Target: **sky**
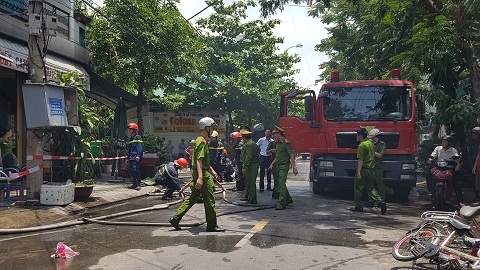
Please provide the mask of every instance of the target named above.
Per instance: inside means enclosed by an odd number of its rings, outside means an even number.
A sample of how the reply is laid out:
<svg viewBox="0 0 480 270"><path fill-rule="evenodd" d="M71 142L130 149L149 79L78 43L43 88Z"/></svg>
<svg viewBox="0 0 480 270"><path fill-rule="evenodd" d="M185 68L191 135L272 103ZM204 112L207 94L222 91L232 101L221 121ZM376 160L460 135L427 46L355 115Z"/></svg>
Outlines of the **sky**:
<svg viewBox="0 0 480 270"><path fill-rule="evenodd" d="M300 87L307 88L318 91L321 83L314 85L319 73L318 65L323 62L328 61L328 57L324 54L314 50L315 45L328 36L324 26L317 18L312 18L307 15L308 7L304 5L295 5L287 5L283 11L278 11L277 14L272 16L271 19L277 19L281 20L281 24L277 26L274 32L275 35L284 38L284 43L278 45L280 52L288 48L302 43L303 47L299 48L295 47L288 49L288 54L298 54L302 61L293 67L300 70L294 77ZM206 7L204 0L182 0L177 5L179 10L184 17L188 19ZM247 10L249 20L255 20L260 18L260 14L258 6ZM207 17L213 12L213 8L208 8L190 21L193 25L198 18ZM224 0L224 4L231 4L235 0ZM104 0L94 0L98 5L102 4Z"/></svg>

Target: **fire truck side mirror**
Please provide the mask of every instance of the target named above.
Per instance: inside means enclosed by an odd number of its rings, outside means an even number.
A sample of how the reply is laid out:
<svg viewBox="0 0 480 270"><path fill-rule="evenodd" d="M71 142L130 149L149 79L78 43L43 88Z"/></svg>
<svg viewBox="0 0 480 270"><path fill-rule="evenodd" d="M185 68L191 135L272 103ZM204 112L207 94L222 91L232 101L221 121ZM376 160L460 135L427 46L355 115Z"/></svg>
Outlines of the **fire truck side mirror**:
<svg viewBox="0 0 480 270"><path fill-rule="evenodd" d="M312 116L313 102L313 96L306 96L304 97L305 111L305 120L310 121L312 120Z"/></svg>

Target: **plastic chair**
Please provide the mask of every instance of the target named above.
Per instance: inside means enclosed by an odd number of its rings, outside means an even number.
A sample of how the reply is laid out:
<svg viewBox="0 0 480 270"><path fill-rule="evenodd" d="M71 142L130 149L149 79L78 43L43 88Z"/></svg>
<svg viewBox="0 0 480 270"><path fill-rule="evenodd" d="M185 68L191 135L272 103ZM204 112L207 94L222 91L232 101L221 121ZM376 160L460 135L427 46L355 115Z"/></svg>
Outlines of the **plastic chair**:
<svg viewBox="0 0 480 270"><path fill-rule="evenodd" d="M14 154L10 153L6 153L2 158L2 162L3 166L2 170L4 175L5 174L7 177L11 175L10 174L14 173L18 173L22 170L19 167L17 158ZM23 179L18 179L18 181L10 181L10 183L6 185L5 186L5 198L10 198L10 193L12 189L13 188L16 192L16 196L19 196L19 190L20 192L23 197L23 193L24 185L23 186L24 179L22 178ZM3 184L2 187L3 189Z"/></svg>

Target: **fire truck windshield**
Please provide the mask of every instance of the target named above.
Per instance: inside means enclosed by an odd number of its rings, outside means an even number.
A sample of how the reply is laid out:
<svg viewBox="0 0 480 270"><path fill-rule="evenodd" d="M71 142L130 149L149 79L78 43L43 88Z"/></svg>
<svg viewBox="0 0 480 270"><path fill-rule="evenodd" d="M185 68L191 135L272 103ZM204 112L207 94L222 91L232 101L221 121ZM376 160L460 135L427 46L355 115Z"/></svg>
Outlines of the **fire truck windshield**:
<svg viewBox="0 0 480 270"><path fill-rule="evenodd" d="M330 88L323 90L328 92L328 96L324 98L324 112L326 120L331 121L390 121L394 120L401 121L410 119L412 115L412 97L411 89L407 87L391 86L378 86L372 87L350 87Z"/></svg>

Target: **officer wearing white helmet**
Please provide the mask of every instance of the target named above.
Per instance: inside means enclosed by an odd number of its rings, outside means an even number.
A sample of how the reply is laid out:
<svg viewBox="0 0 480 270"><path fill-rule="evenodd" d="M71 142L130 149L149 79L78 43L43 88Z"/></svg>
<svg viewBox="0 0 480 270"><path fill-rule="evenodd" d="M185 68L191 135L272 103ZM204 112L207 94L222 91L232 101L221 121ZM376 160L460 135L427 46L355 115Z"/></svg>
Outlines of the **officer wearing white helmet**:
<svg viewBox="0 0 480 270"><path fill-rule="evenodd" d="M386 151L386 144L379 138L382 133L379 129L375 128L370 131L368 136L372 141L375 147L375 151L374 156L375 156L374 175L373 190L369 194L369 202L367 206L373 207L375 201L379 201L378 206L381 210L381 214L385 214L387 208L385 200L385 187L383 179L383 166L382 162L383 156Z"/></svg>
<svg viewBox="0 0 480 270"><path fill-rule="evenodd" d="M195 142L192 160L193 168L192 172L194 189L192 189L191 196L184 201L177 211L169 221L176 230L180 230L179 222L191 207L197 202L201 195L203 199L207 225L207 232L221 232L226 231L217 226L214 191L214 179L218 177L216 173L210 165L210 161L209 150L207 140L211 135L217 125L213 119L209 117L204 117L199 121L198 125L201 131Z"/></svg>

